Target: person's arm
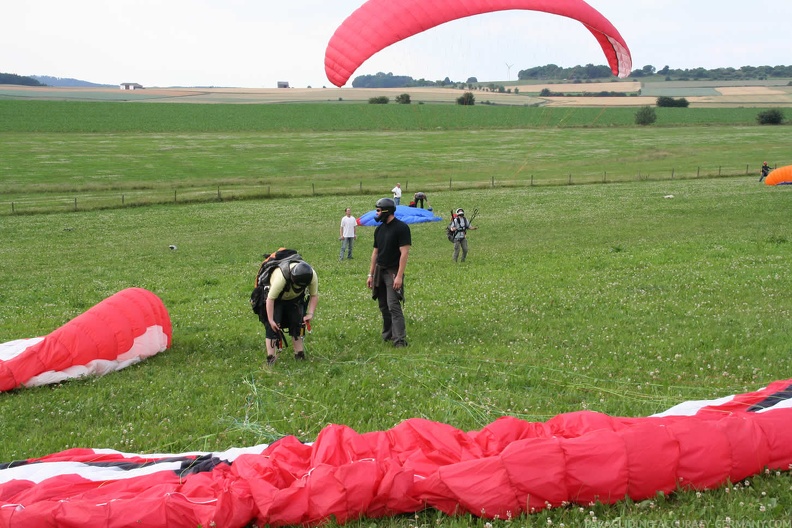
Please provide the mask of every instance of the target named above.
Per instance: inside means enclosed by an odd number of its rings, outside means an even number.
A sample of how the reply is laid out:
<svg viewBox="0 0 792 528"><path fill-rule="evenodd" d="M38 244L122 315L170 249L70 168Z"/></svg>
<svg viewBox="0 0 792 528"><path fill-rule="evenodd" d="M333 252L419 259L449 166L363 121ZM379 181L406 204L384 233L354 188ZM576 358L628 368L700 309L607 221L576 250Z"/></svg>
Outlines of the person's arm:
<svg viewBox="0 0 792 528"><path fill-rule="evenodd" d="M393 286L394 290L398 290L402 288L403 282L404 274L408 259L410 247L412 247L408 245L399 247L400 252L399 265L398 270L393 282Z"/></svg>
<svg viewBox="0 0 792 528"><path fill-rule="evenodd" d="M276 332L280 330L280 328L273 318L275 303L275 299L268 297L266 301L266 307L269 326Z"/></svg>
<svg viewBox="0 0 792 528"><path fill-rule="evenodd" d="M374 248L372 252L371 260L370 264L370 268L367 279L367 286L370 290L373 286L373 279L376 267L377 256L378 254L378 249Z"/></svg>
<svg viewBox="0 0 792 528"><path fill-rule="evenodd" d="M344 225L343 218L340 225L340 232L339 239L343 239L344 238L343 234L344 236L343 230L344 232Z"/></svg>
<svg viewBox="0 0 792 528"><path fill-rule="evenodd" d="M285 289L286 281L280 269L275 267L270 277L270 288L266 302L266 306L268 321L271 328L277 332L280 328L273 319L275 311L275 301Z"/></svg>
<svg viewBox="0 0 792 528"><path fill-rule="evenodd" d="M318 303L318 294L314 295L311 295L309 301L308 305L303 321L307 323L312 320Z"/></svg>
<svg viewBox="0 0 792 528"><path fill-rule="evenodd" d="M355 222L355 224L353 228L353 233L355 240L357 237L357 222Z"/></svg>

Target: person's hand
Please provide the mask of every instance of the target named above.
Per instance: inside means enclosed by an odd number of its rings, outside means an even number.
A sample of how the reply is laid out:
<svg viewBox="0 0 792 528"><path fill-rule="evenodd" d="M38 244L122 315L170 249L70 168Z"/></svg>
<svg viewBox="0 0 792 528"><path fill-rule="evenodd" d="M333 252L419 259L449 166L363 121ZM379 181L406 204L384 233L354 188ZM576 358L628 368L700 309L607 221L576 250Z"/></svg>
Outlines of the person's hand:
<svg viewBox="0 0 792 528"><path fill-rule="evenodd" d="M272 330L277 331L275 332L280 331L280 326L273 320L269 320L269 324Z"/></svg>
<svg viewBox="0 0 792 528"><path fill-rule="evenodd" d="M393 282L393 289L395 290L399 290L402 288L403 284L403 277L399 277L398 275L394 277Z"/></svg>
<svg viewBox="0 0 792 528"><path fill-rule="evenodd" d="M341 235L339 238L339 241L343 240L343 238Z"/></svg>
<svg viewBox="0 0 792 528"><path fill-rule="evenodd" d="M373 278L372 276L368 276L367 279L367 283L366 281L367 288L372 289L373 285Z"/></svg>

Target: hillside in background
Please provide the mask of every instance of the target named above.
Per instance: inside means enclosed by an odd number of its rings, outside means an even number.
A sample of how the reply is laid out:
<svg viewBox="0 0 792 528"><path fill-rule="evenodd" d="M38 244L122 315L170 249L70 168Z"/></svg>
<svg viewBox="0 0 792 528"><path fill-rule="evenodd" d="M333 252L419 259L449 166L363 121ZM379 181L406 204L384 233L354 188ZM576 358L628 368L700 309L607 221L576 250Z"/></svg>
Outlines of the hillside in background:
<svg viewBox="0 0 792 528"><path fill-rule="evenodd" d="M116 85L101 84L70 78L63 78L48 76L37 76L35 75L30 77L40 82L41 84L54 87L103 87L114 86Z"/></svg>
<svg viewBox="0 0 792 528"><path fill-rule="evenodd" d="M20 76L20 75L9 73L4 73L0 72L0 84L18 85L29 86L41 86L41 82L31 77Z"/></svg>

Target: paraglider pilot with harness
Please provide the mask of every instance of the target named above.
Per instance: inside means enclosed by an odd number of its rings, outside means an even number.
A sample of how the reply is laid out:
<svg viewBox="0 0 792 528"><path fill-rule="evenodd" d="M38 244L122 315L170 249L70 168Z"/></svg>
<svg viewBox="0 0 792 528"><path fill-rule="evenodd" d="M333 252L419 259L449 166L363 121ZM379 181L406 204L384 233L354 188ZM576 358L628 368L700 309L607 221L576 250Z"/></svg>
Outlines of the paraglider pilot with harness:
<svg viewBox="0 0 792 528"><path fill-rule="evenodd" d="M764 178L768 176L771 171L771 167L768 165L767 161L764 161L762 166L761 168L759 182L762 182Z"/></svg>
<svg viewBox="0 0 792 528"><path fill-rule="evenodd" d="M267 365L275 364L278 352L287 345L284 332L288 332L292 339L295 359L305 360L304 333L310 326L318 301L318 277L313 268L294 251L282 249L269 256L261 266L257 279L257 286L251 297L254 312L258 314L260 321L265 325L266 337Z"/></svg>
<svg viewBox="0 0 792 528"><path fill-rule="evenodd" d="M457 262L461 248L462 253L460 261L465 262L468 252L467 230L477 230L479 228L470 224L476 216L479 210L475 210L473 216L469 219L465 218L465 213L462 208L458 208L453 216L452 223L448 226L449 238L454 244L453 261Z"/></svg>

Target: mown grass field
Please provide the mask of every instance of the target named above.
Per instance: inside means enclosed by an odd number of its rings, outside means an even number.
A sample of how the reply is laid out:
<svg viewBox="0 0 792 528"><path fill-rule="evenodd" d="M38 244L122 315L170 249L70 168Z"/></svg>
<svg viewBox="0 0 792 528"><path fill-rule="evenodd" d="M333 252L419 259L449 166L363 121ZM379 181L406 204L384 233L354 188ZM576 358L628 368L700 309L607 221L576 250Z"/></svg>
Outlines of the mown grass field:
<svg viewBox="0 0 792 528"><path fill-rule="evenodd" d="M421 168L438 171L450 164L458 177L489 164L498 175L542 169L562 173L590 165L609 171L641 161L663 167L731 159L737 167L787 155L785 127L729 126L633 128L626 125L602 128L550 126L540 129L390 131L228 131L218 122L218 130L5 131L0 146L3 188L28 196L77 189L104 191L238 177L253 166L273 182L315 179L320 169L300 171L307 160L330 162L328 181L364 180L364 191L277 198L3 216L0 252L0 342L46 334L118 290L138 285L162 297L175 327L171 350L113 375L0 394L0 462L33 457L76 446L113 448L128 452L209 451L273 441L287 433L310 442L327 423L341 423L360 431L388 429L408 417L423 417L472 431L506 414L540 422L564 412L587 409L618 416L648 416L680 402L755 390L774 380L792 377L791 333L789 189L761 186L753 174L717 178L641 179L597 185L560 185L437 189L428 196L440 215L454 207L479 210L468 263L453 266L442 223L414 225L405 306L410 347L397 352L379 340L379 313L364 284L373 231L361 227L353 261L338 262L338 223L347 205L359 216L400 177L411 182ZM570 506L495 525L547 526L652 522L668 526L721 522L788 522L792 513L792 481L788 472L770 472L714 491L686 491L637 503ZM297 364L288 355L271 370L263 368L263 329L246 304L261 254L280 246L297 247L319 272L321 297L305 363ZM448 518L430 511L411 516L355 522L352 526L486 526L472 517ZM109 166L122 177L92 184L90 176ZM377 173L366 169L383 163L388 168Z"/></svg>
<svg viewBox="0 0 792 528"><path fill-rule="evenodd" d="M476 106L471 108L443 105L215 105L86 103L35 101L0 101L0 214L107 208L158 202L367 193L390 189L397 180L408 190L434 191L487 186L515 186L745 175L755 173L764 159L775 165L789 164L788 127L757 127L755 109L657 109L659 125L645 128L633 126L635 108L539 108Z"/></svg>
<svg viewBox="0 0 792 528"><path fill-rule="evenodd" d="M247 105L225 104L208 105L160 104L125 104L113 102L15 101L0 100L0 132L81 132L85 133L158 132L212 132L281 132L384 131L514 129L545 127L621 127L634 125L635 108L578 107L571 108L477 105L469 107L436 104L386 105L355 104L347 105L295 103L287 105ZM755 125L757 112L756 108L734 108L722 109L692 108L685 109L657 108L658 120L655 127L701 124Z"/></svg>

